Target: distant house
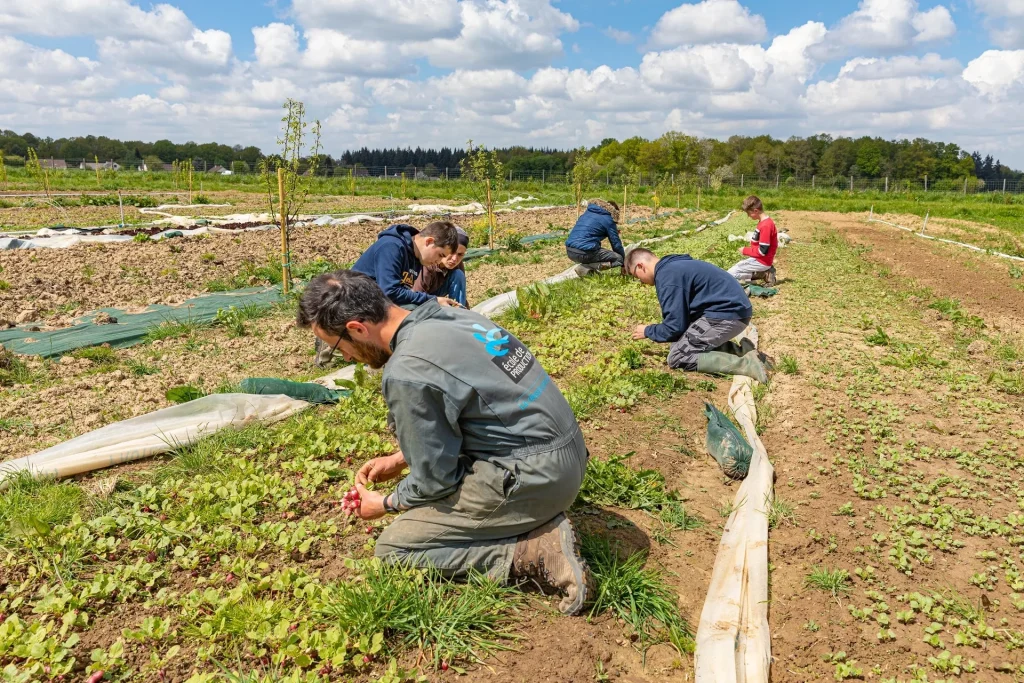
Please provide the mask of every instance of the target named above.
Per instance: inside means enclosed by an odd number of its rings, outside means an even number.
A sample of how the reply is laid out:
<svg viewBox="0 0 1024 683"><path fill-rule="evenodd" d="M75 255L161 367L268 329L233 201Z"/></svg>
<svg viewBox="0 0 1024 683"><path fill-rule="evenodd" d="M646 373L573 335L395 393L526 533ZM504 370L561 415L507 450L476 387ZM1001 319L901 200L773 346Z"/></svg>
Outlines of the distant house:
<svg viewBox="0 0 1024 683"><path fill-rule="evenodd" d="M39 162L41 167L45 169L61 170L65 170L68 168L66 160L61 159L40 159Z"/></svg>
<svg viewBox="0 0 1024 683"><path fill-rule="evenodd" d="M231 175L232 171L220 165L216 165L211 167L208 172L216 174L225 175Z"/></svg>
<svg viewBox="0 0 1024 683"><path fill-rule="evenodd" d="M110 161L97 163L93 162L83 162L80 164L79 169L84 170L113 170L115 171L120 170L121 167L118 163Z"/></svg>

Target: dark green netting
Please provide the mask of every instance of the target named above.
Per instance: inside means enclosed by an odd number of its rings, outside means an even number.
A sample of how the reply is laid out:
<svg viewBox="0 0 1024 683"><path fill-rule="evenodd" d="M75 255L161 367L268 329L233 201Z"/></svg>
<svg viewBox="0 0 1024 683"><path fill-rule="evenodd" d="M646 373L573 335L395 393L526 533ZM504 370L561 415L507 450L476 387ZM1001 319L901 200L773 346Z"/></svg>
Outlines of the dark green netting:
<svg viewBox="0 0 1024 683"><path fill-rule="evenodd" d="M297 382L274 378L247 378L240 383L239 388L242 393L262 395L277 395L282 394L294 399L301 400L316 404L336 404L340 398L348 396L351 391L345 390L331 390L319 384L310 382Z"/></svg>
<svg viewBox="0 0 1024 683"><path fill-rule="evenodd" d="M153 305L141 313L130 314L115 308L104 308L79 318L72 327L49 331L31 331L25 326L0 331L0 344L17 354L57 357L79 348L108 344L117 349L142 343L151 330L167 322L189 322L207 324L215 321L219 310L248 305L267 307L284 299L280 290L265 286L208 294L192 298L177 306ZM521 241L527 243L563 237L564 231L525 236ZM93 321L99 311L104 311L117 320L115 324L98 324ZM477 248L467 251L466 260L491 254L492 250L485 248Z"/></svg>
<svg viewBox="0 0 1024 683"><path fill-rule="evenodd" d="M756 296L765 298L773 296L778 293L778 288L764 287L751 284L745 287L749 296Z"/></svg>
<svg viewBox="0 0 1024 683"><path fill-rule="evenodd" d="M753 449L733 422L724 414L711 404L706 402L704 411L708 421L706 441L706 448L718 463L725 474L733 479L744 479L748 472Z"/></svg>
<svg viewBox="0 0 1024 683"><path fill-rule="evenodd" d="M282 300L282 293L275 288L256 287L226 292L210 294L190 299L178 306L153 305L141 313L130 314L115 308L100 309L118 320L115 324L95 324L96 311L81 317L74 326L52 331L31 331L24 327L0 331L0 344L15 353L48 357L60 356L78 348L108 344L116 349L141 343L151 330L167 322L189 323L212 323L221 309L251 305L266 307Z"/></svg>

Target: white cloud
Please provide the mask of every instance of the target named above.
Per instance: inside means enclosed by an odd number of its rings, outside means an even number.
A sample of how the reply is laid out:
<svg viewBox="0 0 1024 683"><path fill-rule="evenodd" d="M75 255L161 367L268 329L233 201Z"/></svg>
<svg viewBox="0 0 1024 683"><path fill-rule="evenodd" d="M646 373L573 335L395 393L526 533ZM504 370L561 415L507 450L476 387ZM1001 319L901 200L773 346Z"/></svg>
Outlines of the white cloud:
<svg viewBox="0 0 1024 683"><path fill-rule="evenodd" d="M943 6L937 6L929 10L914 15L911 20L911 25L917 32L913 39L915 43L923 43L946 39L953 36L956 31L955 24L948 9Z"/></svg>
<svg viewBox="0 0 1024 683"><path fill-rule="evenodd" d="M984 23L993 42L998 46L1004 48L1019 48L1024 47L1024 0L974 0L974 5L985 17Z"/></svg>
<svg viewBox="0 0 1024 683"><path fill-rule="evenodd" d="M886 59L874 58L858 58L848 61L840 70L839 74L857 80L875 80L885 78L894 78L929 75L956 75L963 71L963 67L957 59L945 59L935 53L929 53L922 57L910 56L898 56Z"/></svg>
<svg viewBox="0 0 1024 683"><path fill-rule="evenodd" d="M298 33L293 26L281 23L273 23L267 26L251 28L254 39L256 60L260 66L270 69L280 66L295 64L298 60L300 51Z"/></svg>
<svg viewBox="0 0 1024 683"><path fill-rule="evenodd" d="M658 90L696 90L735 91L749 88L755 75L755 69L741 55L742 46L730 45L701 45L662 52L652 52L644 55L640 68L644 81Z"/></svg>
<svg viewBox="0 0 1024 683"><path fill-rule="evenodd" d="M408 39L427 40L434 38L452 38L458 35L462 26L460 11L457 0L293 0L293 11L300 24L307 28L319 28L332 29L353 37L369 40L385 40L391 42Z"/></svg>
<svg viewBox="0 0 1024 683"><path fill-rule="evenodd" d="M1001 50L989 50L969 62L962 76L983 94L996 99L1003 99L1014 93L1021 94L1024 90L1024 50L1005 51ZM1019 103L1013 103L1012 107L1017 110Z"/></svg>
<svg viewBox="0 0 1024 683"><path fill-rule="evenodd" d="M141 65L148 65L166 74L192 74L201 75L213 70L223 70L229 67L232 56L232 43L230 34L216 29L204 31L195 28L189 38L168 42L162 42L144 39L123 40L111 37L102 38L97 41L98 50L101 61L137 68Z"/></svg>
<svg viewBox="0 0 1024 683"><path fill-rule="evenodd" d="M916 44L945 39L954 35L956 28L948 9L940 5L924 12L919 12L917 0L861 0L856 11L845 17L834 27L829 30L828 38L818 50L819 56L825 59L832 59L856 53L891 53L906 49Z"/></svg>
<svg viewBox="0 0 1024 683"><path fill-rule="evenodd" d="M619 44L629 44L634 42L635 38L632 33L614 28L615 27L609 27L605 29L604 34Z"/></svg>
<svg viewBox="0 0 1024 683"><path fill-rule="evenodd" d="M652 32L649 42L651 48L662 48L711 43L759 43L767 37L767 29L763 16L753 14L736 0L704 0L695 4L683 4L667 12L659 19Z"/></svg>
<svg viewBox="0 0 1024 683"><path fill-rule="evenodd" d="M842 75L831 81L821 81L810 86L803 101L810 113L825 116L839 113L856 112L905 112L939 107L957 101L966 94L965 84L959 79L906 76L893 78L855 79Z"/></svg>
<svg viewBox="0 0 1024 683"><path fill-rule="evenodd" d="M164 35L168 41L187 39L195 27L182 10L168 4L156 4L151 11L145 11L126 0L31 0L26 2L11 0L0 5L0 31L30 35L115 37L125 39L154 39Z"/></svg>
<svg viewBox="0 0 1024 683"><path fill-rule="evenodd" d="M554 58L562 54L563 46L558 36L563 33L577 31L580 23L571 16L551 6L549 0L465 0L460 4L462 29L459 35L452 39L437 39L406 48L410 52L418 52L425 56L433 66L445 68L511 68L522 70L545 66Z"/></svg>
<svg viewBox="0 0 1024 683"><path fill-rule="evenodd" d="M410 73L414 70L413 63L391 45L381 41L358 40L331 29L308 29L305 34L307 45L306 49L302 54L301 64L303 68L322 72L368 76Z"/></svg>

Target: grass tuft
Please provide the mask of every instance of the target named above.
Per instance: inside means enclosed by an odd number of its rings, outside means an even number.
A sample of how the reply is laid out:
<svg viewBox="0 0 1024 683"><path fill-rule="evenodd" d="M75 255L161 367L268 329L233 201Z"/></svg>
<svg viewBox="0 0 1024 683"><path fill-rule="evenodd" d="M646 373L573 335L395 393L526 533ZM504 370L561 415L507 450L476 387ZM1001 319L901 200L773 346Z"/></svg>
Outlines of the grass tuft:
<svg viewBox="0 0 1024 683"><path fill-rule="evenodd" d="M383 633L391 647L423 651L436 666L444 661L461 660L477 662L498 651L509 649L516 636L511 626L509 612L519 598L519 592L476 574L464 583L452 583L435 574L395 564L385 564L372 559L363 565L362 581L339 583L324 590L323 616L332 620L354 640Z"/></svg>
<svg viewBox="0 0 1024 683"><path fill-rule="evenodd" d="M804 586L829 593L832 597L837 599L842 594L849 593L852 589L849 572L841 569L830 570L826 567L816 565L805 579Z"/></svg>
<svg viewBox="0 0 1024 683"><path fill-rule="evenodd" d="M640 649L644 651L655 644L669 642L681 653L693 652L692 631L678 609L678 597L665 582L658 571L645 567L647 554L639 551L623 560L607 539L596 536L584 536L582 540L582 552L593 573L597 586L591 616L607 610L624 621L638 638Z"/></svg>

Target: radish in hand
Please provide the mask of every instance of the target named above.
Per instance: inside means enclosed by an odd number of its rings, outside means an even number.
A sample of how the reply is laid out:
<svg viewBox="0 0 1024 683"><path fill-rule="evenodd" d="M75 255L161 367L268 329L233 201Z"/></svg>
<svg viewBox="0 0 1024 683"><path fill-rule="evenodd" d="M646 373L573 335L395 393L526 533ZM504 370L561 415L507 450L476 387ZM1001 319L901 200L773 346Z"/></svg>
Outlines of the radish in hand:
<svg viewBox="0 0 1024 683"><path fill-rule="evenodd" d="M343 498L342 507L346 515L349 515L357 513L361 504L360 494L356 488L352 486L346 493Z"/></svg>

